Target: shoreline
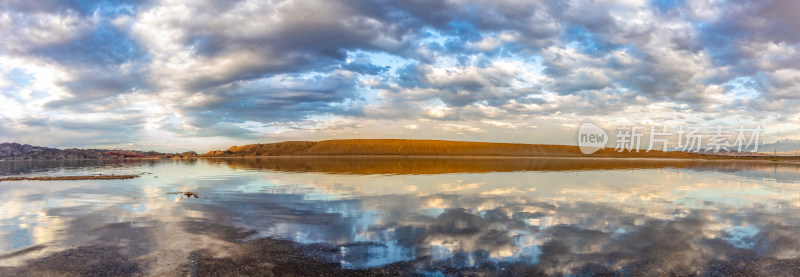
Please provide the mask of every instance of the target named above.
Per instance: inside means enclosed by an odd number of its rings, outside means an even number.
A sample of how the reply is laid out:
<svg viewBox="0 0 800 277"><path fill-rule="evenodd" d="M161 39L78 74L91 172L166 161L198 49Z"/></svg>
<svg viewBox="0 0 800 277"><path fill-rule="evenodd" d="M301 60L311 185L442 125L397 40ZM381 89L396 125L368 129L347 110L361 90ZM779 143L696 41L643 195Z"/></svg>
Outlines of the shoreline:
<svg viewBox="0 0 800 277"><path fill-rule="evenodd" d="M187 158L190 159L239 159L266 158L289 159L305 158L312 159L337 158L372 159L477 159L565 159L588 160L592 159L599 160L647 160L670 161L700 161L704 162L717 161L748 161L796 163L800 162L800 157L791 157L771 156L757 157L753 156L743 157L719 156L712 156L700 158L670 157L624 157L602 156L544 156L511 156L489 155L484 156L478 155L275 155L271 156L225 156L207 157Z"/></svg>
<svg viewBox="0 0 800 277"><path fill-rule="evenodd" d="M800 162L800 156L716 156L710 155L702 157L670 157L648 156L636 157L638 156L597 156L587 155L583 156L563 155L538 155L526 156L504 155L416 155L412 154L406 155L399 154L393 155L341 155L335 154L333 155L266 155L256 156L252 155L236 156L209 156L172 158L137 158L115 159L42 159L32 160L0 159L0 162L60 162L89 161L107 161L111 162L167 160L187 160L210 159L229 159L252 158L354 158L364 159L387 158L395 159L399 158L408 159L420 158L425 159L537 159L552 158L559 159L611 159L618 160L622 159L627 160L665 160L688 161L758 161L781 162Z"/></svg>
<svg viewBox="0 0 800 277"><path fill-rule="evenodd" d="M25 177L4 177L0 178L0 182L7 181L65 181L88 180L115 180L132 179L137 178L141 176L141 174L137 175L128 174L124 175L117 175L114 174L110 175L96 175L74 176L47 176Z"/></svg>

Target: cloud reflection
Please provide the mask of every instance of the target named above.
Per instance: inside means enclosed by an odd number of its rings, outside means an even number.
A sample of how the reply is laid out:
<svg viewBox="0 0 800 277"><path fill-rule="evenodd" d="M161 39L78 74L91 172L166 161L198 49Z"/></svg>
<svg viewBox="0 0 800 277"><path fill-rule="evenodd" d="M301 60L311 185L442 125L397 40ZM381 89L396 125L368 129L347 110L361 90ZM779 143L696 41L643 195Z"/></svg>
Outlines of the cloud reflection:
<svg viewBox="0 0 800 277"><path fill-rule="evenodd" d="M766 174L762 166L728 165L721 172L702 168L662 170L656 169L571 171L529 171L408 175L364 175L243 169L231 164L203 160L196 162L169 161L154 166L135 164L129 170L141 170L143 165L160 178L145 176L140 179L109 182L89 181L81 183L55 182L45 187L11 181L0 192L3 198L0 237L2 244L0 275L50 273L62 270L88 274L105 266L151 275L180 275L186 273L275 272L308 266L330 274L419 273L511 275L538 274L555 275L610 274L659 276L665 272L674 275L797 275L800 244L798 190L791 181L756 177ZM190 190L204 196L193 201L171 202L164 192ZM60 264L68 254L99 262L81 267L67 267ZM25 241L17 246L8 242Z"/></svg>

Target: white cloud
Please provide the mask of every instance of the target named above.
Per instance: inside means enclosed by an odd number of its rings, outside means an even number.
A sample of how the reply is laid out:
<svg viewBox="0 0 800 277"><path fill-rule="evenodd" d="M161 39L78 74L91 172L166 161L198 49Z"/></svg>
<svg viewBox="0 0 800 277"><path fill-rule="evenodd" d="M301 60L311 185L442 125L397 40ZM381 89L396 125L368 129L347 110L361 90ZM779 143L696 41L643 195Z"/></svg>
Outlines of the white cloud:
<svg viewBox="0 0 800 277"><path fill-rule="evenodd" d="M455 132L459 133L464 131L473 132L485 132L485 130L481 129L481 128L458 124L452 124L448 123L446 124L441 124L440 127L444 130L450 132Z"/></svg>
<svg viewBox="0 0 800 277"><path fill-rule="evenodd" d="M115 143L135 141L135 146L157 144L159 138L182 140L190 136L203 136L185 144L204 145L274 138L318 139L344 136L437 138L526 141L535 135L551 142L555 136L572 136L559 125L584 120L611 124L622 121L666 121L689 117L699 120L764 120L783 127L799 123L791 114L800 110L796 91L800 88L800 34L785 10L794 6L784 3L689 1L665 8L653 6L649 1L572 1L569 6L545 1L447 2L434 7L432 3L354 3L331 1L285 1L278 3L244 1L223 4L210 1L168 1L148 3L125 12L109 13L99 8L64 5L24 5L11 0L0 12L0 94L4 136L16 140L34 140L46 145L66 145L58 140ZM59 134L48 138L34 138L36 132ZM468 2L475 11L461 7Z"/></svg>

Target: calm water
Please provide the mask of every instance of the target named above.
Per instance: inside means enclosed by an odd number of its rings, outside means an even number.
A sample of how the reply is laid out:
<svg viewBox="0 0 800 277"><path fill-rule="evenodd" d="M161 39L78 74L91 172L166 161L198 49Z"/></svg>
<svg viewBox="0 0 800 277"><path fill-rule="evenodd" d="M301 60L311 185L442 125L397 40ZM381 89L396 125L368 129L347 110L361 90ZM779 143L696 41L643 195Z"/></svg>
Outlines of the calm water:
<svg viewBox="0 0 800 277"><path fill-rule="evenodd" d="M733 275L800 275L800 166L765 162L707 162L552 159L493 159L474 160L430 159L274 159L178 160L114 163L90 162L0 162L0 175L22 176L148 173L139 178L130 180L0 182L0 273L87 273L110 272L139 275L202 274L213 268L241 272L324 266L367 272L380 269L407 274L446 275L469 272L493 275L577 275L610 272L625 275ZM199 198L183 198L168 192L196 192Z"/></svg>

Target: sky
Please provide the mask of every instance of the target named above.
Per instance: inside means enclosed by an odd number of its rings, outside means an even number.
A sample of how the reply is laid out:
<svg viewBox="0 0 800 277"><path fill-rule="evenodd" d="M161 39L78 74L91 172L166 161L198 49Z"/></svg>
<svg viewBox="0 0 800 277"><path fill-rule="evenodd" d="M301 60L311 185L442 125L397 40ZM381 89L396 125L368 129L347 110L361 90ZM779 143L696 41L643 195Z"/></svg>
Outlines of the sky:
<svg viewBox="0 0 800 277"><path fill-rule="evenodd" d="M370 138L436 139L526 143L575 144L578 127L586 121L610 130L620 125L762 125L765 140L800 139L800 16L800 1L674 1L670 0L478 1L291 0L283 1L140 1L0 0L0 140L52 147L113 148L166 151L207 151L236 145L294 140Z"/></svg>

